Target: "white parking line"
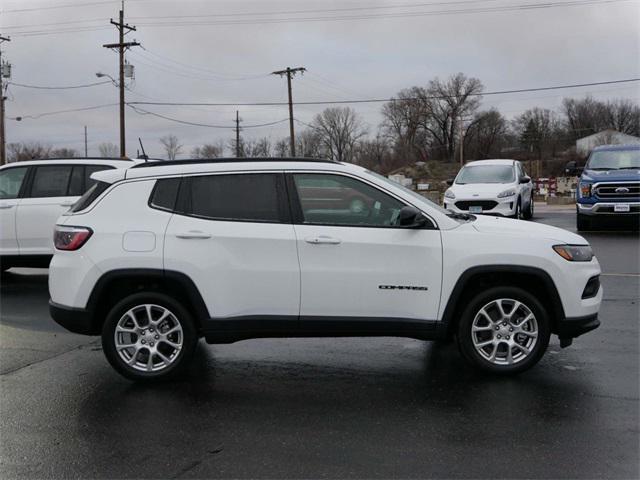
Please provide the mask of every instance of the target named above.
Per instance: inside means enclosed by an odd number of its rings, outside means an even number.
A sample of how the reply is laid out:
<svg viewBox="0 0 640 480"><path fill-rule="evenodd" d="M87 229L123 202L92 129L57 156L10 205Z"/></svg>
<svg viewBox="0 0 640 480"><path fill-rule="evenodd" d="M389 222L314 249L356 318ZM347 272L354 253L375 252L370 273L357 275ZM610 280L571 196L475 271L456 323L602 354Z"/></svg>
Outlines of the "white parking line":
<svg viewBox="0 0 640 480"><path fill-rule="evenodd" d="M640 274L622 273L601 273L601 276L611 276L630 277L640 277Z"/></svg>

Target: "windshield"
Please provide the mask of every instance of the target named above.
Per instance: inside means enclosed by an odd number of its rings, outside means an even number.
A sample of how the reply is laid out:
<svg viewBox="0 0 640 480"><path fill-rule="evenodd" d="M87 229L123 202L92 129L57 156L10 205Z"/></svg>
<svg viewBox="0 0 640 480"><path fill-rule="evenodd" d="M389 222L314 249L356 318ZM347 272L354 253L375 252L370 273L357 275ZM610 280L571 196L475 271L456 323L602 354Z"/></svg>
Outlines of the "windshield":
<svg viewBox="0 0 640 480"><path fill-rule="evenodd" d="M509 165L480 165L478 166L467 166L462 169L458 175L455 182L457 184L483 184L490 183L494 184L507 183L513 183L515 180L515 174L514 167Z"/></svg>
<svg viewBox="0 0 640 480"><path fill-rule="evenodd" d="M640 169L640 149L621 150L596 151L591 154L586 167L587 169L600 170L631 169Z"/></svg>
<svg viewBox="0 0 640 480"><path fill-rule="evenodd" d="M365 170L365 174L366 173L385 183L390 185L401 190L417 200L427 204L430 207L435 209L441 213L447 215L451 213L427 198L407 188L402 185L387 178L373 171Z"/></svg>

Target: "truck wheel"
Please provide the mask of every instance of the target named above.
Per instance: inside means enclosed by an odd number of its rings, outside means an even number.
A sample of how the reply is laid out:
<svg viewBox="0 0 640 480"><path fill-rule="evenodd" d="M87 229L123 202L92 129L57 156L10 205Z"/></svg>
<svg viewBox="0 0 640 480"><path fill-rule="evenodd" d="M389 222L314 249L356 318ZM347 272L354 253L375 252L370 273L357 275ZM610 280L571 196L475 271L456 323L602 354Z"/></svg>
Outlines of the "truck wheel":
<svg viewBox="0 0 640 480"><path fill-rule="evenodd" d="M579 213L577 213L576 222L577 230L580 231L587 231L591 230L592 226L591 220L592 219L587 216Z"/></svg>
<svg viewBox="0 0 640 480"><path fill-rule="evenodd" d="M457 338L459 348L464 358L475 367L494 374L515 374L529 369L538 362L546 350L550 336L550 324L548 315L541 303L532 295L524 290L514 287L494 287L475 296L464 311L458 326Z"/></svg>
<svg viewBox="0 0 640 480"><path fill-rule="evenodd" d="M197 336L192 317L182 305L169 296L154 292L143 292L126 297L111 309L104 324L102 332L102 345L106 357L115 370L128 379L139 381L156 381L174 377L181 373L188 364L196 347Z"/></svg>

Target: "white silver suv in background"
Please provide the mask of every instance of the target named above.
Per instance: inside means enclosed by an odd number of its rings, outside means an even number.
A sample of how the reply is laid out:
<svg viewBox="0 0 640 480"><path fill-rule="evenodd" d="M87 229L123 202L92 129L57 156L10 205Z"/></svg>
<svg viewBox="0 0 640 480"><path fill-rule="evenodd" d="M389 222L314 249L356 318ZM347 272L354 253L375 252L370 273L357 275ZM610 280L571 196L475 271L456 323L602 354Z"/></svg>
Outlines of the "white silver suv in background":
<svg viewBox="0 0 640 480"><path fill-rule="evenodd" d="M97 173L98 183L57 223L55 237L56 252L49 267L50 311L53 319L73 332L102 336L103 351L114 368L130 379L151 380L174 375L186 367L200 336L210 343L226 343L257 337L399 336L430 340L456 336L462 355L474 366L497 373L517 373L533 366L544 355L551 333L558 335L564 347L575 337L596 328L602 293L599 282L600 267L585 238L564 230L529 222L452 213L387 179L355 165L305 159L232 159L209 161L176 161Z"/></svg>
<svg viewBox="0 0 640 480"><path fill-rule="evenodd" d="M13 267L47 267L53 254L53 230L57 218L70 208L94 182L90 178L93 173L107 169L124 168L134 165L134 161L99 158L69 158L26 161L11 163L0 167L0 267L3 271Z"/></svg>
<svg viewBox="0 0 640 480"><path fill-rule="evenodd" d="M530 177L526 175L521 162L514 160L486 160L469 162L461 169L455 179L448 182L450 187L444 194L444 207L449 210L461 213L485 214L528 219L532 218L534 210L533 193L533 185Z"/></svg>

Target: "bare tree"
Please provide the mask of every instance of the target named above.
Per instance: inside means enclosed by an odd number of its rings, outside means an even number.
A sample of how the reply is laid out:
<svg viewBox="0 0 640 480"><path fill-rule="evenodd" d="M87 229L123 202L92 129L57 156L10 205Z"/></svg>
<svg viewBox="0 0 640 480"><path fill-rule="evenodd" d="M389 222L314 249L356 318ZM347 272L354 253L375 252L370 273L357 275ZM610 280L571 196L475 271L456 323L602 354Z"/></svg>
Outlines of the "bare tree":
<svg viewBox="0 0 640 480"><path fill-rule="evenodd" d="M477 113L472 121L467 128L464 138L465 144L465 151L467 158L484 159L498 157L500 147L504 141L507 130L507 121L495 108L491 110Z"/></svg>
<svg viewBox="0 0 640 480"><path fill-rule="evenodd" d="M45 159L50 157L51 147L37 142L30 143L21 142L17 143L10 143L6 145L8 161L11 162L21 161L35 159Z"/></svg>
<svg viewBox="0 0 640 480"><path fill-rule="evenodd" d="M394 168L393 161L393 152L388 139L383 135L379 133L372 139L364 139L359 142L355 160L356 164L363 166L367 168L381 173L385 173Z"/></svg>
<svg viewBox="0 0 640 480"><path fill-rule="evenodd" d="M272 150L271 143L267 137L246 141L244 144L244 156L249 157L272 157Z"/></svg>
<svg viewBox="0 0 640 480"><path fill-rule="evenodd" d="M168 160L175 160L178 155L182 152L183 145L179 143L177 136L172 134L161 137L159 141L163 146L165 150Z"/></svg>
<svg viewBox="0 0 640 480"><path fill-rule="evenodd" d="M322 156L321 149L321 139L319 134L314 129L309 128L302 131L296 135L296 151L297 155L306 158L318 158Z"/></svg>
<svg viewBox="0 0 640 480"><path fill-rule="evenodd" d="M561 142L563 135L561 124L556 114L548 109L542 109L537 107L526 111L513 121L513 128L520 140L521 145L531 152L535 152L538 159L541 159L545 153L555 155L558 144Z"/></svg>
<svg viewBox="0 0 640 480"><path fill-rule="evenodd" d="M319 136L324 154L330 159L342 162L352 162L357 141L365 135L366 131L357 113L352 109L348 107L332 107L326 109L315 117L311 126Z"/></svg>
<svg viewBox="0 0 640 480"><path fill-rule="evenodd" d="M57 148L59 149L54 149L50 152L49 156L53 158L74 158L76 157L80 154L77 150L69 148Z"/></svg>
<svg viewBox="0 0 640 480"><path fill-rule="evenodd" d="M103 142L98 145L99 155L104 158L112 158L119 157L120 153L119 152L119 147L113 143L109 142Z"/></svg>
<svg viewBox="0 0 640 480"><path fill-rule="evenodd" d="M607 102L605 107L607 127L628 135L640 136L640 106L627 99L619 99Z"/></svg>
<svg viewBox="0 0 640 480"><path fill-rule="evenodd" d="M423 88L413 87L400 91L397 98L383 105L382 110L383 119L382 128L383 132L393 144L396 155L405 159L407 164L420 160L427 160L429 143L428 136L423 128L424 120L427 115L427 106L419 99L427 96Z"/></svg>
<svg viewBox="0 0 640 480"><path fill-rule="evenodd" d="M289 138L287 137L277 141L274 147L274 153L275 157L288 157L290 153L289 150L290 149L289 142Z"/></svg>
<svg viewBox="0 0 640 480"><path fill-rule="evenodd" d="M224 156L224 146L223 142L219 142L215 144L205 144L201 146L196 147L192 150L191 154L195 159L199 159L218 158Z"/></svg>

